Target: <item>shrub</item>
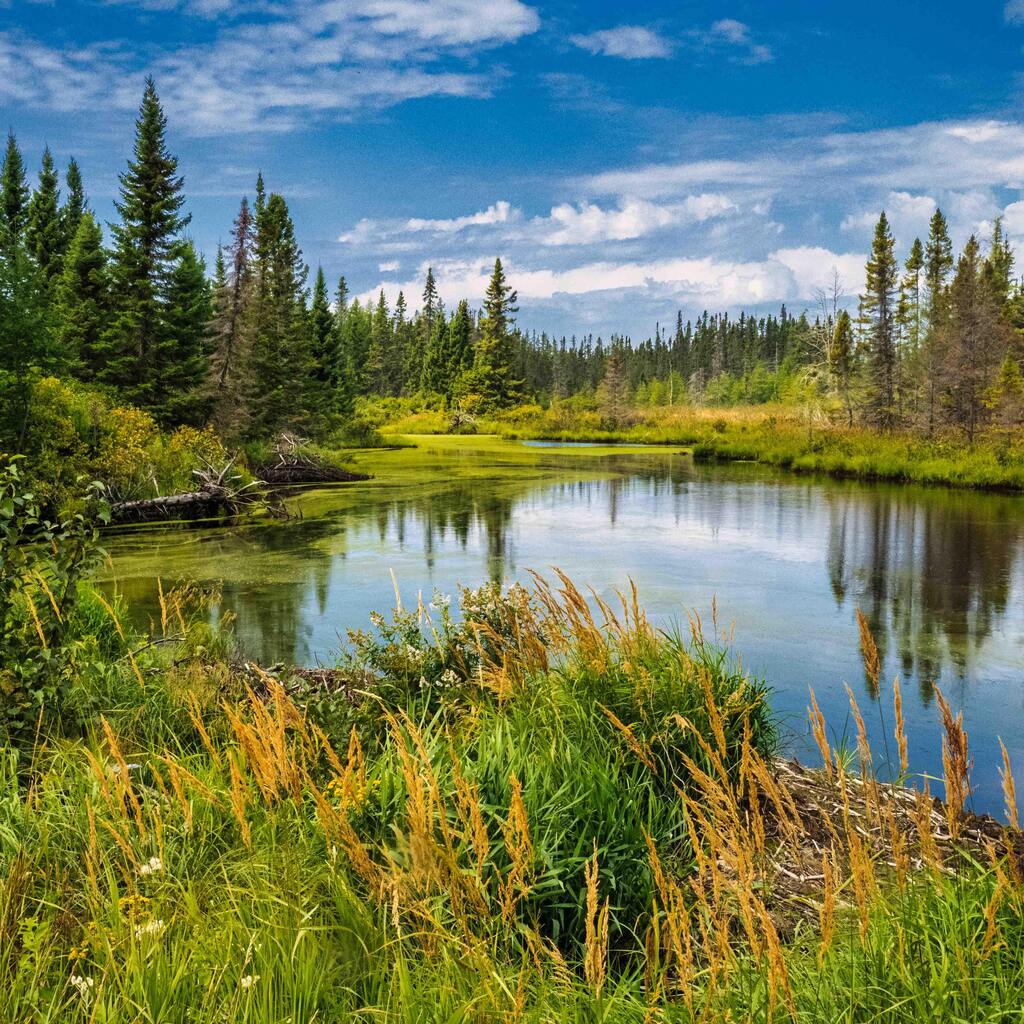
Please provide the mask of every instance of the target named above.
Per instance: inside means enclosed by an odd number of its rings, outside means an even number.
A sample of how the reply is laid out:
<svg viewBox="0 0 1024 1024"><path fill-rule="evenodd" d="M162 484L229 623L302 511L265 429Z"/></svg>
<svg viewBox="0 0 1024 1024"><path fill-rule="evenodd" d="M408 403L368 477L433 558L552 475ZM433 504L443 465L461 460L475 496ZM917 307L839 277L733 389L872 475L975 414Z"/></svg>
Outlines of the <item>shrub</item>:
<svg viewBox="0 0 1024 1024"><path fill-rule="evenodd" d="M73 677L83 670L83 655L86 649L75 625L81 621L74 613L83 576L99 561L97 522L107 515L97 489L92 489L88 509L55 522L44 519L32 494L25 489L18 460L10 460L0 467L0 693L3 697L3 712L0 718L0 737L16 745L26 745L37 728L74 724L75 714L67 700Z"/></svg>

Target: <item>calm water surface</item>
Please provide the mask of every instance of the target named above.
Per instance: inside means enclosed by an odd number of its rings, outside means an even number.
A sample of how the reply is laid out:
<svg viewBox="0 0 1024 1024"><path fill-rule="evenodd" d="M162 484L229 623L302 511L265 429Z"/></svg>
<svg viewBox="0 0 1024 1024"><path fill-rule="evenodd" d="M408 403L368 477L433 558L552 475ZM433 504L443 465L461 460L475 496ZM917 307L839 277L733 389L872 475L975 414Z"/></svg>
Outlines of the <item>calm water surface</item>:
<svg viewBox="0 0 1024 1024"><path fill-rule="evenodd" d="M111 536L112 576L143 622L156 611L156 578L218 583L245 652L266 662L330 662L347 628L367 626L369 612L393 606L392 570L407 600L498 579L506 583L555 565L608 599L632 577L653 620L666 626L684 623L691 608L708 620L714 597L721 628L735 627L735 651L747 669L770 681L788 749L811 759L812 749L805 724L808 688L813 686L836 738L855 742L844 686L848 682L861 702L877 753L892 750L891 677L903 682L913 770L942 773L934 687L938 683L953 705L963 707L976 763L976 809L1000 812L997 735L1024 771L1024 499L1010 496L800 478L750 466L698 467L682 452L508 446L482 439L466 446L424 441L425 449L367 455L373 481L297 495L304 519L283 523L253 523L217 529L159 528ZM880 695L872 694L861 667L855 613L859 606L872 625L886 666Z"/></svg>

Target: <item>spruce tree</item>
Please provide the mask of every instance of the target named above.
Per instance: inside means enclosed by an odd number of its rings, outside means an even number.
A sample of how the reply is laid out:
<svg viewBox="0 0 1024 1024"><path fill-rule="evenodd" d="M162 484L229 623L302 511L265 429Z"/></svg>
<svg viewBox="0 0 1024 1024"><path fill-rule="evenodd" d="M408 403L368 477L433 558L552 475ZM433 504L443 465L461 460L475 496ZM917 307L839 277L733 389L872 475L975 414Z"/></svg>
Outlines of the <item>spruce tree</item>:
<svg viewBox="0 0 1024 1024"><path fill-rule="evenodd" d="M848 311L842 310L837 318L832 345L830 347L830 370L838 393L843 404L849 426L853 425L852 385L855 361L855 341L852 320Z"/></svg>
<svg viewBox="0 0 1024 1024"><path fill-rule="evenodd" d="M42 276L44 286L49 290L61 271L64 246L64 236L60 213L59 180L51 153L48 147L44 150L38 185L29 202L25 235L27 248Z"/></svg>
<svg viewBox="0 0 1024 1024"><path fill-rule="evenodd" d="M351 415L357 391L352 360L351 345L351 337L347 322L349 313L348 288L345 277L341 276L335 293L334 308L334 338L333 343L336 356L336 378L334 398L335 411L342 415Z"/></svg>
<svg viewBox="0 0 1024 1024"><path fill-rule="evenodd" d="M334 408L338 374L337 334L335 330L334 316L331 310L326 281L322 268L318 268L314 286L310 313L313 375L313 404L317 409L328 411Z"/></svg>
<svg viewBox="0 0 1024 1024"><path fill-rule="evenodd" d="M349 392L354 398L368 393L368 365L372 334L372 326L373 312L370 306L363 307L356 297L348 307L344 319L342 330L343 343L342 348L349 371L351 382Z"/></svg>
<svg viewBox="0 0 1024 1024"><path fill-rule="evenodd" d="M388 363L391 393L397 396L407 391L407 359L418 347L408 336L409 324L407 318L408 311L404 293L400 290L397 298L391 326L392 340Z"/></svg>
<svg viewBox="0 0 1024 1024"><path fill-rule="evenodd" d="M449 326L449 350L448 365L446 369L448 379L445 392L450 396L453 382L462 374L471 369L474 361L473 340L473 318L467 300L462 300L458 305Z"/></svg>
<svg viewBox="0 0 1024 1024"><path fill-rule="evenodd" d="M950 290L949 340L946 347L948 363L947 374L950 411L952 418L965 432L969 441L973 440L986 415L985 398L1008 348L1008 328L1001 318L995 297L983 279L979 245L975 236L970 237L959 260Z"/></svg>
<svg viewBox="0 0 1024 1024"><path fill-rule="evenodd" d="M199 426L205 421L210 408L209 391L203 387L207 377L210 348L209 326L212 316L211 292L204 262L190 242L181 242L177 249L177 255L168 284L165 316L166 330L171 343L168 347L169 358L158 363L152 391L156 407L165 423Z"/></svg>
<svg viewBox="0 0 1024 1024"><path fill-rule="evenodd" d="M900 303L901 307L900 325L903 331L904 338L911 352L916 352L921 340L922 314L922 277L925 265L924 248L920 239L915 237L910 253L904 266L905 275L901 283Z"/></svg>
<svg viewBox="0 0 1024 1024"><path fill-rule="evenodd" d="M104 353L103 336L109 317L111 302L107 261L103 246L102 231L90 212L85 212L80 219L77 231L67 251L61 276L57 281L55 315L58 343L77 376L86 381L94 381L102 369Z"/></svg>
<svg viewBox="0 0 1024 1024"><path fill-rule="evenodd" d="M449 353L450 341L449 325L443 316L435 316L434 329L423 358L423 365L420 389L427 394L440 394L447 395L450 391Z"/></svg>
<svg viewBox="0 0 1024 1024"><path fill-rule="evenodd" d="M253 221L247 199L243 196L238 214L233 225L230 247L226 260L218 247L218 264L212 299L213 316L210 331L211 356L208 389L210 393L210 415L214 426L221 435L234 440L245 432L247 421L246 387L244 377L247 361L246 345L251 318Z"/></svg>
<svg viewBox="0 0 1024 1024"><path fill-rule="evenodd" d="M62 230L64 242L64 250L69 249L76 234L82 217L88 208L80 169L75 159L70 158L65 176L67 195L61 211Z"/></svg>
<svg viewBox="0 0 1024 1024"><path fill-rule="evenodd" d="M945 344L947 337L946 326L948 318L948 279L953 267L953 251L946 220L940 209L936 209L930 223L929 238L925 248L924 274L927 291L927 321L921 350L920 373L924 389L925 417L928 430L932 432L937 422L947 363Z"/></svg>
<svg viewBox="0 0 1024 1024"><path fill-rule="evenodd" d="M500 258L496 260L485 297L475 354L472 385L485 407L492 406L500 407L512 404L520 397L522 382L513 378L513 345L512 336L513 316L516 311L517 294L507 283Z"/></svg>
<svg viewBox="0 0 1024 1024"><path fill-rule="evenodd" d="M21 237L8 236L0 265L0 449L22 452L26 433L33 381L41 374L50 373L59 368L59 355L54 345L50 305L40 285L40 277Z"/></svg>
<svg viewBox="0 0 1024 1024"><path fill-rule="evenodd" d="M29 198L29 188L27 183L24 162L14 134L9 132L3 164L0 170L0 246L10 256L23 240L27 221Z"/></svg>
<svg viewBox="0 0 1024 1024"><path fill-rule="evenodd" d="M179 235L190 219L180 213L184 204L183 180L177 173L177 162L166 146L166 121L151 77L147 82L137 121L133 158L120 178L120 198L115 205L122 221L113 227L114 253L112 273L115 302L113 321L105 343L108 357L101 379L120 389L129 402L149 408L160 422L172 423L172 413L167 404L168 395L161 381L173 377L172 365L179 359L191 359L191 339L198 333L198 324L188 328L181 353L167 318L172 282L178 269Z"/></svg>
<svg viewBox="0 0 1024 1024"><path fill-rule="evenodd" d="M393 393L392 383L388 376L391 365L391 350L393 342L392 323L384 291L382 288L372 318L370 340L366 368L367 387L370 394L385 396Z"/></svg>
<svg viewBox="0 0 1024 1024"><path fill-rule="evenodd" d="M256 291L260 308L249 349L247 381L251 436L271 437L283 428L302 424L307 419L312 367L310 329L305 302L305 283L308 272L295 238L294 225L283 197L275 192L264 200L257 191Z"/></svg>
<svg viewBox="0 0 1024 1024"><path fill-rule="evenodd" d="M936 210L931 220L929 238L925 251L925 279L928 291L928 314L929 326L941 327L946 305L946 285L954 264L953 252L946 219L940 208Z"/></svg>
<svg viewBox="0 0 1024 1024"><path fill-rule="evenodd" d="M432 269L432 267L428 266L423 295L422 317L424 336L424 343L428 342L433 333L434 325L440 305L440 299Z"/></svg>
<svg viewBox="0 0 1024 1024"><path fill-rule="evenodd" d="M896 291L898 284L898 266L894 252L894 240L884 211L877 224L866 274L866 292L862 299L870 324L869 350L870 360L870 386L868 403L869 413L873 423L883 429L890 429L895 425L897 417L897 356L895 342Z"/></svg>
<svg viewBox="0 0 1024 1024"><path fill-rule="evenodd" d="M1015 259L1013 250L1003 230L1002 218L997 218L994 225L989 255L985 262L983 272L985 282L999 310L1004 311L1009 306L1012 289L1012 278Z"/></svg>

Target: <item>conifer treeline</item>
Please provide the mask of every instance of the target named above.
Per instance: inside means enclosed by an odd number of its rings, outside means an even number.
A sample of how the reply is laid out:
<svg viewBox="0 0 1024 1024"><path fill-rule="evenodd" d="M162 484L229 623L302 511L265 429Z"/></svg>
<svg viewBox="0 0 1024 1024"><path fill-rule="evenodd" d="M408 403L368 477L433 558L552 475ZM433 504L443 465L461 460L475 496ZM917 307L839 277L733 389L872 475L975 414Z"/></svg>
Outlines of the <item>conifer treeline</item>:
<svg viewBox="0 0 1024 1024"><path fill-rule="evenodd" d="M166 142L166 121L151 79L140 106L132 156L122 176L109 247L85 196L80 169L72 159L65 172L63 191L50 151L45 150L36 186L31 189L16 139L9 135L0 180L0 359L3 447L17 447L24 434L32 378L45 373L73 377L147 411L163 426L210 424L232 442L268 437L287 426L317 431L350 414L360 396L442 396L447 403L486 409L598 391L614 392L616 405L638 401L652 403L770 401L797 382L804 392L839 398L848 417L881 426L958 424L971 436L990 419L1015 423L1024 413L1020 365L1024 327L1024 290L1013 279L1014 256L998 222L986 253L973 237L956 262L945 220L937 210L927 242L915 241L901 269L886 217L879 220L857 318L834 295L813 320L781 310L778 316L700 316L637 344L626 337L568 339L524 333L515 327L516 296L497 260L481 311L463 301L447 312L429 269L417 311L401 293L392 310L383 293L370 305L350 298L344 277L332 289L319 268L311 284L285 199L257 180L253 205L243 198L226 247L218 250L212 277L186 234L183 182Z"/></svg>

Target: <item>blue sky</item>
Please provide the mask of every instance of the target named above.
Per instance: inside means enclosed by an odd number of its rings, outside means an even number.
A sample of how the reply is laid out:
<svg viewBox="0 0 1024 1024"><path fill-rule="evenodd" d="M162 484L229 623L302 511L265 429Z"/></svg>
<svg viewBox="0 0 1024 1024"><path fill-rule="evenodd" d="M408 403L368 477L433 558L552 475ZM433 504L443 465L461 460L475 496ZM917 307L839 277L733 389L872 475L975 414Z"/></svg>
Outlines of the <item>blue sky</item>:
<svg viewBox="0 0 1024 1024"><path fill-rule="evenodd" d="M306 259L335 279L344 272L355 294L404 289L416 305L426 264L433 263L444 300L480 299L494 255L502 256L520 293L521 324L567 334L626 332L642 338L683 311L814 307L816 293L837 271L851 296L862 284L861 266L878 209L887 208L903 248L925 229L935 202L947 211L958 243L1003 215L1010 234L1024 246L1024 0L866 0L856 5L810 0L609 3L537 0L0 0L0 124L13 127L32 166L47 142L61 162L75 154L99 215L109 219L145 74L153 73L169 116L171 146L181 158L197 244L211 255L258 171L289 199Z"/></svg>

